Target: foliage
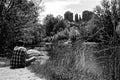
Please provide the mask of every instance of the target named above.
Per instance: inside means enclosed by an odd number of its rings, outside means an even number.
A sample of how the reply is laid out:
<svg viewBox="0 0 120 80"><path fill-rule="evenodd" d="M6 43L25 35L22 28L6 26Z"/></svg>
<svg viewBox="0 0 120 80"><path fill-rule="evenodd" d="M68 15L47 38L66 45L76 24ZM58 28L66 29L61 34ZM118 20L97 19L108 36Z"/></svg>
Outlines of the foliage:
<svg viewBox="0 0 120 80"><path fill-rule="evenodd" d="M52 36L53 35L53 31L54 27L59 21L59 19L54 17L54 16L50 14L51 15L47 15L44 19L44 22L43 23L45 26L46 31L45 29L46 32L46 36Z"/></svg>
<svg viewBox="0 0 120 80"><path fill-rule="evenodd" d="M87 41L98 42L105 42L101 40L103 40L103 38L107 38L106 39L107 41L108 37L106 37L106 33L103 32L104 28L102 27L100 26L102 26L99 19L96 15L93 15L92 19L90 20L86 23L85 24L85 29L86 33ZM103 36L104 36L105 37L103 37Z"/></svg>
<svg viewBox="0 0 120 80"><path fill-rule="evenodd" d="M43 29L43 26L39 24L35 23L37 24L31 24L29 27L25 28L24 28L21 30L22 34L21 39L22 39L26 42L30 44L36 44L41 42L42 38L43 38L45 33ZM34 26L34 27L33 28L33 26Z"/></svg>
<svg viewBox="0 0 120 80"><path fill-rule="evenodd" d="M1 0L0 3L1 8L0 19L1 17L0 24L1 22L0 27L1 31L0 36L1 36L0 41L1 42L0 45L1 45L0 47L3 52L4 50L4 49L8 48L12 49L14 44L13 43L17 42L15 41L21 38L22 34L21 30L24 28L28 28L29 26L33 27L35 27L30 25L35 23L37 23L38 19L37 16L38 18L38 10L42 9L42 7L37 5L36 7L35 3L38 3L32 0L28 1L29 0ZM38 1L40 5L41 2L42 1Z"/></svg>
<svg viewBox="0 0 120 80"><path fill-rule="evenodd" d="M52 15L47 15L44 20L44 24L46 33L46 37L50 37L53 36L62 31L64 31L65 28L69 26L68 25L64 19L63 21L63 18L59 15L56 17L55 17Z"/></svg>
<svg viewBox="0 0 120 80"><path fill-rule="evenodd" d="M59 40L63 40L66 39L67 41L68 39L72 39L73 42L77 37L80 36L80 33L77 27L76 26L72 26L70 27L70 26L68 26L69 25L62 21L63 23L61 24L61 22L60 22L54 27L57 28L56 26L58 26L59 29L60 27L62 28L63 27L64 27L62 30L56 29L59 30L56 34L54 34L53 36L47 37L45 38L45 41L59 41ZM63 26L62 27L60 25L62 25L63 24ZM64 23L64 24L63 23ZM69 24L70 25L70 24ZM59 25L59 26L58 25ZM60 26L60 27L59 27Z"/></svg>
<svg viewBox="0 0 120 80"><path fill-rule="evenodd" d="M102 75L102 71L103 71L100 67L95 60L96 60L95 56L93 56L92 51L95 49L92 47L96 47L94 45L92 46L86 46L86 49L85 46L83 43L83 42L80 41L76 43L72 46L74 47L68 46L70 45L64 46L66 45L53 44L53 48L51 52L49 53L50 59L47 63L43 65L39 65L39 62L38 65L32 65L31 67L32 71L34 71L39 74L43 74L43 76L50 80L104 80L104 77Z"/></svg>
<svg viewBox="0 0 120 80"><path fill-rule="evenodd" d="M119 12L120 8L119 4L120 6L119 0L110 0L112 1L107 0L103 0L101 3L101 6L103 7L97 6L96 7L94 13L95 11L95 13L98 17L98 19L101 25L99 28L103 28L101 27L105 28L102 30L102 33L104 33L103 37L105 38L101 40L108 41L109 44L113 43L112 44L115 42L115 43L118 42L118 36L116 32L116 28L119 22L120 16L119 18L120 13Z"/></svg>
<svg viewBox="0 0 120 80"><path fill-rule="evenodd" d="M119 37L120 37L120 23L118 23L118 25L116 27L116 31Z"/></svg>
<svg viewBox="0 0 120 80"><path fill-rule="evenodd" d="M98 6L96 8L93 17L90 17L87 19L89 12L85 13L83 18L85 21L77 27L80 33L79 36L87 36L87 39L84 40L89 41L95 42L99 41L103 43L99 46L97 45L98 48L91 46L93 44L89 43L85 43L82 38L84 38L83 37L73 43L72 46L65 45L53 44L53 48L49 54L50 58L51 57L49 61L44 65L33 65L32 67L33 71L37 71L36 72L41 74L51 80L117 80L119 77L119 69L120 65L119 60L119 48L115 45L120 45L116 43L118 39L117 40L117 35L119 32L119 22L120 16L119 12L120 6L119 1L115 0L107 1L109 0L103 0L101 4L102 7ZM62 31L59 32L51 37L50 36L51 39L56 41L58 39L62 37L67 37L67 39L72 37L73 36L77 33L73 34L76 29L75 30L73 26L70 26L75 24L70 23L69 26Z"/></svg>
<svg viewBox="0 0 120 80"><path fill-rule="evenodd" d="M53 30L54 34L58 34L57 33L64 30L67 26L67 25L63 19L61 20L55 25L54 24L54 29Z"/></svg>

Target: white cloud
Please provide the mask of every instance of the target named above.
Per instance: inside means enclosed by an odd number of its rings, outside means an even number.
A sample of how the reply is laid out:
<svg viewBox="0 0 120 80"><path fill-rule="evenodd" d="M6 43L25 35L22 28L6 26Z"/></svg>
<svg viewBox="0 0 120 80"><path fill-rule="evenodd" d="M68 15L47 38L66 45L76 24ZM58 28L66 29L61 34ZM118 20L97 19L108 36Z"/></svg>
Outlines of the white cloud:
<svg viewBox="0 0 120 80"><path fill-rule="evenodd" d="M80 0L52 0L51 2L49 1L50 2L45 2L45 4L44 4L46 8L45 7L45 12L43 12L44 15L49 14L54 14L54 16L56 16L60 14L60 15L64 15L63 14L66 10L66 6L73 4L79 4Z"/></svg>
<svg viewBox="0 0 120 80"><path fill-rule="evenodd" d="M73 11L75 13L80 13L84 10L92 10L94 7L95 6L99 4L101 0L44 0L45 10L41 15L41 16L45 17L45 15L49 14L53 14L54 16L61 15L63 16L64 13L69 10L69 11Z"/></svg>

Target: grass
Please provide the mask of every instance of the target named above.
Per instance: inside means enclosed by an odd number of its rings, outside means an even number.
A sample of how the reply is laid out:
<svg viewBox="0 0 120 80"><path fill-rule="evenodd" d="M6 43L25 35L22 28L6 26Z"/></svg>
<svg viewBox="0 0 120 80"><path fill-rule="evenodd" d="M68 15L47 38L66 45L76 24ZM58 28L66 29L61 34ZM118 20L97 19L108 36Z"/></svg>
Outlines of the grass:
<svg viewBox="0 0 120 80"><path fill-rule="evenodd" d="M104 75L105 69L102 67L106 65L99 64L100 62L101 61L96 58L100 57L101 52L99 55L99 56L92 52L94 51L98 50L97 49L96 45L90 44L84 44L84 43L79 41L74 44L72 45L74 46L68 46L56 44L52 45L54 46L50 53L49 54L50 58L47 62L46 64L42 65L39 64L39 61L36 65L32 65L31 64L30 69L37 74L42 74L42 76L46 78L48 80L110 80L109 78L107 78L109 79L105 78L109 76Z"/></svg>

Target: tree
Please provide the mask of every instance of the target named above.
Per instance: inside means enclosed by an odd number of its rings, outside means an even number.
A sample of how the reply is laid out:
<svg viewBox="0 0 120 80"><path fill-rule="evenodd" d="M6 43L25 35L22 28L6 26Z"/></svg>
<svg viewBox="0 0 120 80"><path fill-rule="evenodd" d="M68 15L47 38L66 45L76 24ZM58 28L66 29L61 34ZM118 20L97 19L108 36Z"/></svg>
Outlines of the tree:
<svg viewBox="0 0 120 80"><path fill-rule="evenodd" d="M42 8L42 7L35 4L36 2L33 0L28 0L30 1L26 0L1 0L0 3L1 8L0 11L1 9L0 18L1 20L0 21L1 25L0 23L0 31L1 29L0 38L1 36L0 41L0 43L1 47L0 45L1 50L0 53L4 53L2 52L4 51L6 47L8 47L15 44L12 44L16 42L16 40L20 39L22 34L21 30L24 28L26 28L30 26L32 24L37 23L38 19L37 20L38 14L38 10L41 10ZM40 1L42 0L38 1L40 3L42 2ZM32 27L34 27L33 25ZM10 48L12 48L11 46Z"/></svg>
<svg viewBox="0 0 120 80"><path fill-rule="evenodd" d="M54 17L54 16L50 14L51 15L47 15L44 19L44 20L43 24L44 24L46 28L45 27L46 31L45 29L46 33L46 36L50 36L54 35L53 32L54 34L53 30L56 23L57 24L59 21L59 19Z"/></svg>
<svg viewBox="0 0 120 80"><path fill-rule="evenodd" d="M45 27L46 36L53 36L54 35L65 28L67 25L63 19L63 17L59 15L56 17L54 17L54 16L50 14L51 15L47 15L44 19L44 22L43 23Z"/></svg>
<svg viewBox="0 0 120 80"><path fill-rule="evenodd" d="M98 6L96 6L94 13L95 11L95 13L98 17L101 24L101 27L104 27L104 30L107 35L105 35L109 37L109 40L112 40L112 43L117 42L118 42L118 38L117 40L118 36L116 32L116 28L120 20L120 15L119 17L120 13L120 10L119 12L120 8L120 5L119 0L110 0L112 1L107 0L103 0L101 3L102 7Z"/></svg>
<svg viewBox="0 0 120 80"><path fill-rule="evenodd" d="M63 20L63 17L60 15L59 14L56 18L60 21Z"/></svg>
<svg viewBox="0 0 120 80"><path fill-rule="evenodd" d="M101 26L98 28L100 28L99 30L99 34L101 30L103 32L107 34L103 36L104 39L101 40L108 42L106 43L110 44L107 46L113 46L114 48L112 51L112 53L111 51L108 59L111 61L108 63L106 64L108 64L110 69L112 68L113 69L107 72L110 72L108 75L110 74L111 80L115 80L120 79L119 75L120 75L118 72L119 72L119 63L120 65L119 61L120 57L119 58L119 53L117 53L117 49L116 46L119 46L119 38L118 40L119 36L118 38L119 34L118 36L119 30L120 14L120 1L118 0L109 0L111 1L107 0L103 0L101 4L101 8L100 6L97 6L95 9L95 14L98 16L99 20L100 24L101 22ZM104 38L106 36L110 38L108 39ZM107 51L110 51L110 47L109 50Z"/></svg>
<svg viewBox="0 0 120 80"><path fill-rule="evenodd" d="M45 35L45 33L42 25L35 23L37 24L32 24L32 25L26 28L24 28L20 31L22 32L21 39L23 39L26 43L31 44L36 44L40 43ZM33 28L33 26L34 26L34 27Z"/></svg>
<svg viewBox="0 0 120 80"><path fill-rule="evenodd" d="M68 40L72 40L72 42L74 42L80 34L80 32L79 32L77 27L73 26L74 27L66 27L64 30L60 31L54 35L50 37L48 37L44 40L50 41L54 41L65 40L63 39Z"/></svg>

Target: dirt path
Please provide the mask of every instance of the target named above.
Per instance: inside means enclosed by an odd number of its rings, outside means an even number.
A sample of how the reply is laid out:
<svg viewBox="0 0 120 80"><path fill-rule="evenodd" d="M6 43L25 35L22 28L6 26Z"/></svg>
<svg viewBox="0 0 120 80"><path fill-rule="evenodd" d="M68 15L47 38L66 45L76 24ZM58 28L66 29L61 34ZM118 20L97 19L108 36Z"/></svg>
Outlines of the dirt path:
<svg viewBox="0 0 120 80"><path fill-rule="evenodd" d="M46 80L35 75L35 73L33 73L29 70L28 70L26 66L26 68L14 69L10 69L9 62L9 60L4 59L0 57L0 80ZM38 60L35 61L39 61L40 59L41 66L43 64L44 64L49 57L45 56L42 57L42 55L39 60L39 58L38 56ZM44 51L41 51L41 53L47 53L45 55L48 53Z"/></svg>
<svg viewBox="0 0 120 80"><path fill-rule="evenodd" d="M36 73L32 73L27 67L23 68L15 69L10 69L9 62L10 61L4 61L6 62L2 61L2 63L0 60L0 80L46 80L42 78L41 79L39 74L39 77L34 74ZM42 58L40 62L41 64L41 65L45 63L47 58L46 56L44 58L43 56L43 60ZM35 65L35 61L34 64L32 65Z"/></svg>
<svg viewBox="0 0 120 80"><path fill-rule="evenodd" d="M29 72L31 71L26 68L16 69L11 69L8 67L3 67L1 68L0 69L0 80L44 80L46 79L41 79L35 75L36 74Z"/></svg>

